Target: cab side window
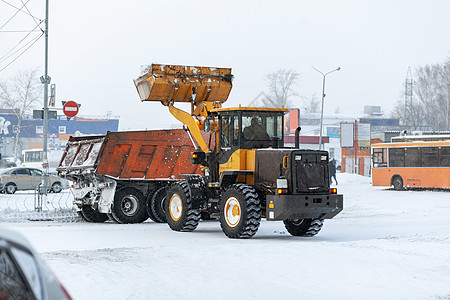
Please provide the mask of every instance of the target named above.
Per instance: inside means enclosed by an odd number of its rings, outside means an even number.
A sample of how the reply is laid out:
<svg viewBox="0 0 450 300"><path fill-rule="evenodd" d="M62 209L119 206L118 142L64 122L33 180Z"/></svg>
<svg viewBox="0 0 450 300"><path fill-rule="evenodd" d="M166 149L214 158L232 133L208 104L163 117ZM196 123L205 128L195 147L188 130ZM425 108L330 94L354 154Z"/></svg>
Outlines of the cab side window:
<svg viewBox="0 0 450 300"><path fill-rule="evenodd" d="M221 121L222 132L221 137L221 147L231 147L231 143L233 136L233 126L231 116L222 116Z"/></svg>

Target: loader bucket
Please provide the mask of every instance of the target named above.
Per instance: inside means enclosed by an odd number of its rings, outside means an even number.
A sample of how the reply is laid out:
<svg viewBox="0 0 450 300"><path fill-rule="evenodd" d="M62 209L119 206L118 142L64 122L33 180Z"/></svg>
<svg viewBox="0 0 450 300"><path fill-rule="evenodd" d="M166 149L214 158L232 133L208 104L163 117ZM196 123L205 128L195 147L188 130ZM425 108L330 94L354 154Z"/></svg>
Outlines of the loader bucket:
<svg viewBox="0 0 450 300"><path fill-rule="evenodd" d="M160 101L166 105L171 102L193 102L196 104L203 102L214 102L218 101L222 103L226 101L232 88L232 82L231 68L218 68L191 66L165 65L157 64L152 64L150 70L145 74L134 80L135 85L139 94L141 101Z"/></svg>

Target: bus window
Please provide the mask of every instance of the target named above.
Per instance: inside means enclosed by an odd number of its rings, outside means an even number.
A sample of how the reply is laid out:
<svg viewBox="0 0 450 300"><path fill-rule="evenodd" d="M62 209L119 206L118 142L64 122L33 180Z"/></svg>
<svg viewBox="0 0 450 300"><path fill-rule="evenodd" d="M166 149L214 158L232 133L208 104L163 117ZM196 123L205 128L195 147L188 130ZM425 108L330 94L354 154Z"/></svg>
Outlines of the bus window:
<svg viewBox="0 0 450 300"><path fill-rule="evenodd" d="M41 150L24 150L24 161L27 162L41 162L43 159L43 151Z"/></svg>
<svg viewBox="0 0 450 300"><path fill-rule="evenodd" d="M406 148L405 151L405 167L421 167L420 156L419 148Z"/></svg>
<svg viewBox="0 0 450 300"><path fill-rule="evenodd" d="M403 167L405 166L404 162L405 156L405 152L404 148L390 148L389 151L389 167Z"/></svg>
<svg viewBox="0 0 450 300"><path fill-rule="evenodd" d="M442 167L450 167L450 147L441 147L439 150L439 166Z"/></svg>
<svg viewBox="0 0 450 300"><path fill-rule="evenodd" d="M438 148L436 147L422 147L421 150L421 155L422 167L437 167L439 166L438 153Z"/></svg>
<svg viewBox="0 0 450 300"><path fill-rule="evenodd" d="M385 148L374 148L373 151L373 166L374 168L387 167L387 149Z"/></svg>

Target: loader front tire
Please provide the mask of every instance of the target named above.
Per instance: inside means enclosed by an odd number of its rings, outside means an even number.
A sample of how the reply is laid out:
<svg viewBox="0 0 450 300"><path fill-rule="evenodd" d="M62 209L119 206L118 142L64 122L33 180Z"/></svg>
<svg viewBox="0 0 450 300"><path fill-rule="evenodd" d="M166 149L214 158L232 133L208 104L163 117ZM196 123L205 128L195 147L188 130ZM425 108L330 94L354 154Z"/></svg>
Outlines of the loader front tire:
<svg viewBox="0 0 450 300"><path fill-rule="evenodd" d="M172 230L177 231L192 231L196 229L198 225L200 218L200 210L192 208L192 203L189 186L185 181L181 181L174 184L168 189L165 204L165 209L166 219L169 226Z"/></svg>
<svg viewBox="0 0 450 300"><path fill-rule="evenodd" d="M285 227L286 229L291 235L296 236L311 237L319 233L323 225L324 220L314 219L291 219L289 220L284 220Z"/></svg>
<svg viewBox="0 0 450 300"><path fill-rule="evenodd" d="M109 218L107 214L103 213L101 213L95 210L89 205L83 205L80 212L80 217L81 215L82 219L88 222L95 223L101 223L107 221Z"/></svg>
<svg viewBox="0 0 450 300"><path fill-rule="evenodd" d="M226 236L230 238L250 238L255 235L259 227L261 219L261 204L255 189L251 186L239 183L231 186L224 192L220 200L220 221L221 227Z"/></svg>
<svg viewBox="0 0 450 300"><path fill-rule="evenodd" d="M145 198L141 192L134 188L122 188L115 192L114 200L111 211L113 218L118 222L123 224L128 223L141 223L145 221L148 217L147 210L146 212Z"/></svg>

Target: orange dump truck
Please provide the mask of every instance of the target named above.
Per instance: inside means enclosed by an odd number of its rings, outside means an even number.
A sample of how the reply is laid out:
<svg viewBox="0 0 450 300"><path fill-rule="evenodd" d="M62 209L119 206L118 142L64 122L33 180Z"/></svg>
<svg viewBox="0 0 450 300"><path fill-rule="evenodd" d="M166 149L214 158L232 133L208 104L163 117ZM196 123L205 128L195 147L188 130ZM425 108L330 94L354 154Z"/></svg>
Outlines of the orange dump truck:
<svg viewBox="0 0 450 300"><path fill-rule="evenodd" d="M119 223L141 223L150 217L154 222L165 222L164 202L167 187L173 182L180 180L180 174L201 173L200 165L193 165L190 161L191 153L195 150L191 140L186 132L180 128L170 130L135 131L123 132L109 132L103 136L71 137L57 169L59 175L73 181L72 191L74 195L74 209L78 211L84 220L91 222L103 222L110 219ZM213 136L203 133L207 141L214 147Z"/></svg>

